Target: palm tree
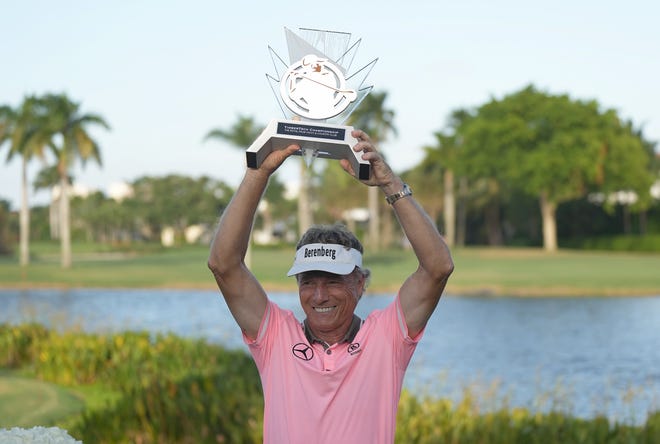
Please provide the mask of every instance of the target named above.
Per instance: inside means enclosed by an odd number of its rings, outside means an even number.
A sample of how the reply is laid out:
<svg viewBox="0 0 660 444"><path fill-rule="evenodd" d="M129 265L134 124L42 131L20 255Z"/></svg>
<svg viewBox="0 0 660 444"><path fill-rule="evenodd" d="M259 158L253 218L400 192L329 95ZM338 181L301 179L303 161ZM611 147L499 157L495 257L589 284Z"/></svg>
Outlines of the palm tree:
<svg viewBox="0 0 660 444"><path fill-rule="evenodd" d="M221 128L215 128L208 132L204 139L204 140L213 139L220 139L228 142L238 148L243 149L247 149L251 144L260 134L265 127L256 123L253 117L239 115L236 122L231 127L228 131Z"/></svg>
<svg viewBox="0 0 660 444"><path fill-rule="evenodd" d="M80 104L72 101L64 94L55 95L49 94L43 98L48 109L48 119L47 128L51 136L50 146L56 159L57 170L59 178L60 192L59 211L61 251L61 267L70 269L72 262L71 251L69 195L70 171L76 160L80 159L84 167L89 158L102 165L99 145L92 137L88 131L89 127L96 125L109 130L109 125L100 115L91 113L83 114L80 110Z"/></svg>
<svg viewBox="0 0 660 444"><path fill-rule="evenodd" d="M237 148L246 150L264 129L264 126L256 123L253 117L239 115L236 122L227 130L220 128L216 128L209 131L204 138L204 141L211 139L218 139L226 141ZM245 263L249 268L251 265L251 245L248 245L245 258Z"/></svg>
<svg viewBox="0 0 660 444"><path fill-rule="evenodd" d="M239 115L237 121L227 130L220 128L214 129L208 132L203 140L214 139L218 139L223 140L240 149L244 150L248 148L252 143L261 133L265 127L256 123L253 118ZM301 162L303 166L301 181L301 188L298 201L298 221L299 231L304 232L311 224L311 208L308 203L308 187L304 186L307 177L304 162ZM274 175L265 194L263 210L264 220L264 225L268 226L271 212L269 203L280 199L284 187Z"/></svg>
<svg viewBox="0 0 660 444"><path fill-rule="evenodd" d="M459 190L463 190L459 198L461 202L460 212L457 206L455 178L456 170L459 166L458 162L463 139L461 129L472 117L468 110L459 109L450 113L445 131L439 131L434 134L436 141L435 145L425 147L426 155L420 166L427 178L438 175L443 178L437 182L443 184L443 194L442 205L444 224L445 240L449 246L460 245L464 244L464 195L467 185L466 178L462 176L459 177ZM457 226L457 220L461 222Z"/></svg>
<svg viewBox="0 0 660 444"><path fill-rule="evenodd" d="M205 138L217 138L222 139L241 149L247 149L252 143L261 133L265 127L255 123L252 117L239 116L237 121L229 130L215 129L209 132ZM298 230L301 235L311 226L313 220L309 194L312 171L301 158L300 183L300 187L298 197Z"/></svg>
<svg viewBox="0 0 660 444"><path fill-rule="evenodd" d="M15 110L8 106L0 106L0 146L9 141L9 152L7 158L7 163L16 155L22 156L21 195L21 205L19 215L19 256L20 266L27 266L29 262L29 227L30 221L28 195L27 165L35 157L43 158L49 135L44 131L43 122L45 116L43 102L40 98L32 96L25 98L19 108Z"/></svg>
<svg viewBox="0 0 660 444"><path fill-rule="evenodd" d="M393 110L385 108L385 102L387 98L387 92L371 92L362 102L349 118L348 123L356 128L364 131L369 135L376 146L385 141L390 132L396 136L397 131L393 124L393 120L395 114ZM374 187L369 187L368 194L368 206L370 218L369 225L368 243L372 249L379 250L382 245L382 240L380 226L380 201L378 188Z"/></svg>
<svg viewBox="0 0 660 444"><path fill-rule="evenodd" d="M60 181L57 165L51 165L43 168L38 172L32 184L35 191L42 190L51 190L56 189ZM61 229L60 230L59 209L60 199L53 198L49 207L49 221L50 235L51 239L60 239ZM73 183L73 176L68 178L69 183Z"/></svg>

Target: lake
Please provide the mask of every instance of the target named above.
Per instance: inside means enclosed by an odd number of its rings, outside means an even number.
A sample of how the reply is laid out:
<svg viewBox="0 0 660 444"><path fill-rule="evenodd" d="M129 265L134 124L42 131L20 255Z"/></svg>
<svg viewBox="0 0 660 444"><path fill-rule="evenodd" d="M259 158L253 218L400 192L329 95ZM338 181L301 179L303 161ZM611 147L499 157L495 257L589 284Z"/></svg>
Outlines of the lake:
<svg viewBox="0 0 660 444"><path fill-rule="evenodd" d="M416 393L461 399L468 388L479 397L484 408L494 408L502 405L519 406L542 411L554 408L582 417L604 414L613 420L637 423L644 420L648 412L660 409L660 297L580 298L456 297L448 295L442 297L407 372L405 386ZM218 291L178 290L135 290L75 289L71 290L0 290L0 323L16 323L36 321L57 329L77 328L91 332L114 332L126 330L146 330L152 332L170 332L187 337L202 338L234 348L244 348L239 331ZM359 302L357 313L362 316L391 302L393 295L367 295ZM281 306L301 316L297 294L275 293L270 297Z"/></svg>

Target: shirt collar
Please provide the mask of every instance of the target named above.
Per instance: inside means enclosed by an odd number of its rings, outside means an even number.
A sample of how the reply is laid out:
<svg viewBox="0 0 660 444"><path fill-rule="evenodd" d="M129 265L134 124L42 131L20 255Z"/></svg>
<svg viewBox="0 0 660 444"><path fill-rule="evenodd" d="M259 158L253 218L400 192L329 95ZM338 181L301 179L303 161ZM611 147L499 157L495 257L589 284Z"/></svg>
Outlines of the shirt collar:
<svg viewBox="0 0 660 444"><path fill-rule="evenodd" d="M352 321L346 334L340 343L351 343L357 334L363 322L358 316L354 314ZM325 341L315 336L311 330L308 323L306 318L303 322L304 333L306 337L310 344L319 343L327 350L331 345Z"/></svg>

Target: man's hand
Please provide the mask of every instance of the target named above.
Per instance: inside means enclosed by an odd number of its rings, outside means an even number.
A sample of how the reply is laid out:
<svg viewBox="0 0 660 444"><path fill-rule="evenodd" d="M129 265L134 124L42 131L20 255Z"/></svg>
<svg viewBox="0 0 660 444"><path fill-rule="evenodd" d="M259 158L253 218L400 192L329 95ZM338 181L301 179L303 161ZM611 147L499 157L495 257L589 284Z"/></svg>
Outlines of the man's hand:
<svg viewBox="0 0 660 444"><path fill-rule="evenodd" d="M394 182L398 181L397 177L373 144L369 136L364 131L358 130L353 130L351 134L359 141L352 149L356 152L362 152L362 160L367 160L370 164L370 176L368 180L361 180L361 182L369 186L378 186L382 188L386 188ZM340 163L343 169L354 177L358 178L349 161L341 158Z"/></svg>
<svg viewBox="0 0 660 444"><path fill-rule="evenodd" d="M258 170L264 172L269 176L275 172L282 164L286 159L298 151L301 147L297 144L292 144L281 150L273 150L264 160Z"/></svg>

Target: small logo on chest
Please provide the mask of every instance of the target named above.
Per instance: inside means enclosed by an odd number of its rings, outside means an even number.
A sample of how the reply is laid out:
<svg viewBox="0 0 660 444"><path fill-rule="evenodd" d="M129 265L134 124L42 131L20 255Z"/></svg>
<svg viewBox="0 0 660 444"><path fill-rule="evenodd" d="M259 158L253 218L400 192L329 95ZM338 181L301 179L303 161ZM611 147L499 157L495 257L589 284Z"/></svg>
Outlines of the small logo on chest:
<svg viewBox="0 0 660 444"><path fill-rule="evenodd" d="M308 344L302 343L298 343L293 346L292 351L293 355L301 360L308 361L312 359L314 355L313 349Z"/></svg>
<svg viewBox="0 0 660 444"><path fill-rule="evenodd" d="M359 343L355 342L348 345L347 351L350 355L354 355L360 353L362 350Z"/></svg>

